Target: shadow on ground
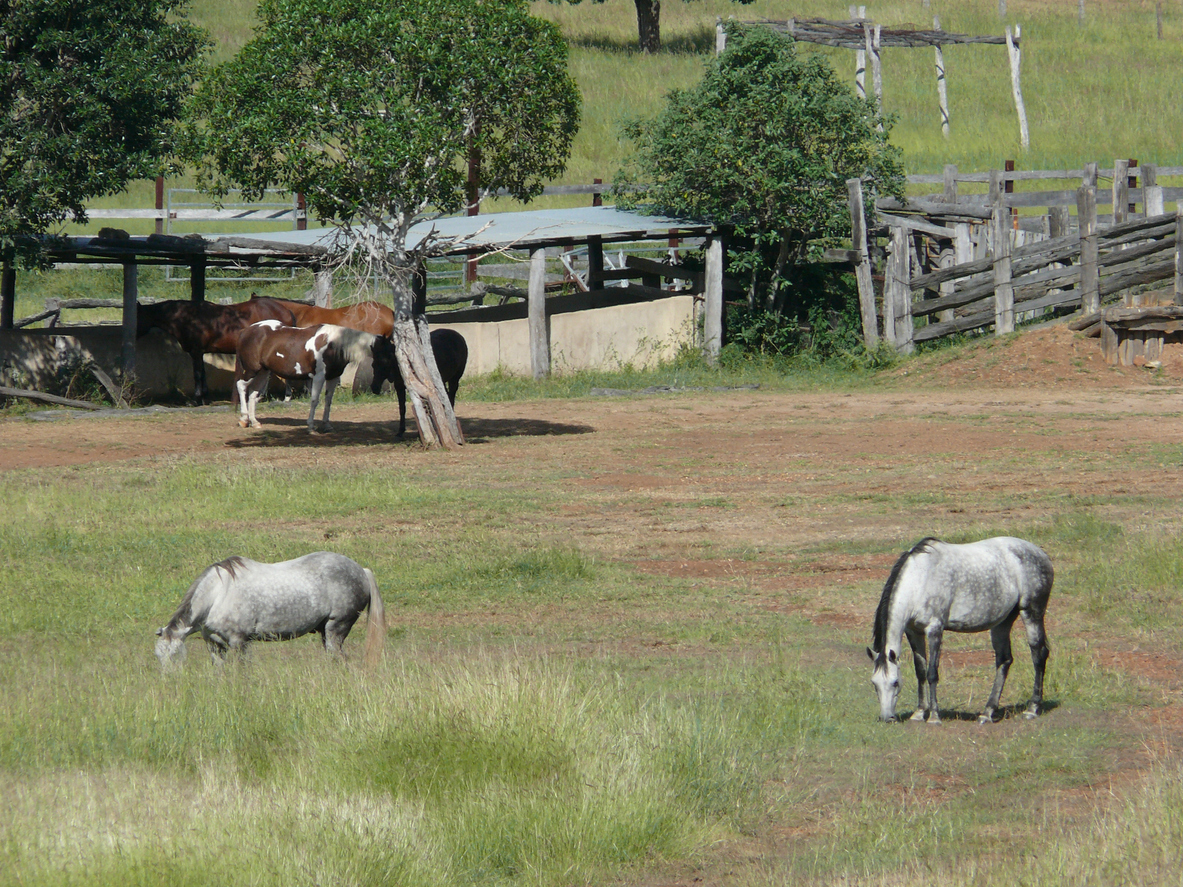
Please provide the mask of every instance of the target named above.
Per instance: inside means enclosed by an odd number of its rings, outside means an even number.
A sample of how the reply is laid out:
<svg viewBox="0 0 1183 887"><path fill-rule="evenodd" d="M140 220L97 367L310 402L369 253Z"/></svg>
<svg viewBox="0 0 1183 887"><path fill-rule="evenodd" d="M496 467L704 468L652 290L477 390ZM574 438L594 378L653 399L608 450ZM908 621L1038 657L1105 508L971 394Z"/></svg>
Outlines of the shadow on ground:
<svg viewBox="0 0 1183 887"><path fill-rule="evenodd" d="M226 447L238 449L247 449L277 447L326 448L330 447L392 445L417 446L419 442L415 423L409 420L405 437L401 439L396 436L396 423L389 421L333 421L333 430L327 433L310 434L307 429L307 420L295 417L262 418L263 427L252 432L245 438L227 440ZM475 418L460 421L468 445L485 443L498 438L587 434L596 431L591 425L561 423L535 419L485 419Z"/></svg>

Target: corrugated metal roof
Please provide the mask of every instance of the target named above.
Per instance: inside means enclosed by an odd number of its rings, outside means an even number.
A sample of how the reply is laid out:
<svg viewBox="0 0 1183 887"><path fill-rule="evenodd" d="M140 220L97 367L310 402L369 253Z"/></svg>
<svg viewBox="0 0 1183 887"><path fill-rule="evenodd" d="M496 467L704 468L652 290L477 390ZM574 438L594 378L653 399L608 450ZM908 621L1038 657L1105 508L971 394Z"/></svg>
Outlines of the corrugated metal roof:
<svg viewBox="0 0 1183 887"><path fill-rule="evenodd" d="M462 239L461 244L450 252L456 253L483 250L561 245L586 242L595 236L606 242L663 239L676 229L681 236L701 236L715 231L713 225L654 215L645 215L608 206L498 213L444 218L414 226L408 240L408 247L413 248L432 232L442 239ZM209 242L224 239L246 239L279 244L326 247L332 249L337 233L336 228L320 228L301 231L203 235Z"/></svg>

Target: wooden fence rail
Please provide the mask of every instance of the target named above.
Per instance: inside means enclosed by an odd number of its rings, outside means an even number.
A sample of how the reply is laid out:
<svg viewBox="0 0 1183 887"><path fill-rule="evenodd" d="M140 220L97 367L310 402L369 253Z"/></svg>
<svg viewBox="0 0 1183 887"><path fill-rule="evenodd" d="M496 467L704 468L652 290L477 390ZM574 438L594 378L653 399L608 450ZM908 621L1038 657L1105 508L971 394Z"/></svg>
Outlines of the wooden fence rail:
<svg viewBox="0 0 1183 887"><path fill-rule="evenodd" d="M948 166L943 176L909 177L909 184L941 184L942 193L876 200L868 246L859 245L865 235L859 205L863 198L857 179L850 182L852 226L864 323L864 341L872 345L880 334L900 351L909 352L916 343L991 327L998 336L1013 330L1015 319L1071 310L1081 311L1079 326L1101 335L1108 358L1124 358L1135 352L1121 351L1124 331L1149 330L1160 338L1151 349L1161 347L1161 334L1183 331L1183 309L1167 318L1161 310L1143 322L1138 310L1183 305L1183 227L1178 216L1183 209L1183 187L1161 187L1158 176L1183 176L1183 167L1140 167L1133 161L1117 161L1111 171L1089 164L1083 170L962 174ZM1084 183L1075 190L1013 192L1015 181L1067 180L1077 174ZM871 284L873 257L878 253L883 291L875 293ZM988 185L986 193L958 194L960 182ZM1102 304L1120 298L1121 313L1102 312ZM1171 286L1149 294L1138 291L1171 280ZM1113 211L1100 217L1096 207L1108 204ZM1098 188L1098 181L1110 177L1112 188Z"/></svg>

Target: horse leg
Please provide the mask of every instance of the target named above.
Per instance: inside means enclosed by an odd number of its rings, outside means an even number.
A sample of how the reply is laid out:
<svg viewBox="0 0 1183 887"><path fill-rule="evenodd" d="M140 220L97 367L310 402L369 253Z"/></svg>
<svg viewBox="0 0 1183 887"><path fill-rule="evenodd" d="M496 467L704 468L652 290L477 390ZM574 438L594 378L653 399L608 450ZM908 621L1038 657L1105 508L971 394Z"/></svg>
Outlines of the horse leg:
<svg viewBox="0 0 1183 887"><path fill-rule="evenodd" d="M1034 683L1032 696L1028 708L1024 714L1024 718L1033 719L1041 713L1043 700L1043 683L1046 664L1050 654L1043 623L1043 614L1023 611L1022 616L1026 630L1034 667Z"/></svg>
<svg viewBox="0 0 1183 887"><path fill-rule="evenodd" d="M196 403L203 404L208 403L208 392L206 386L205 365L204 367L203 353L199 350L190 354L192 362L192 367L194 386L194 399Z"/></svg>
<svg viewBox="0 0 1183 887"><path fill-rule="evenodd" d="M235 387L238 397L238 402L240 413L239 423L241 428L248 428L250 423L248 408L248 393L249 381L243 377L235 380Z"/></svg>
<svg viewBox="0 0 1183 887"><path fill-rule="evenodd" d="M339 383L339 377L330 380L326 380L324 393L325 401L322 425L322 429L325 433L332 431L332 428L329 419L332 401L334 393Z"/></svg>
<svg viewBox="0 0 1183 887"><path fill-rule="evenodd" d="M396 385L396 391L399 408L399 423L398 438L403 438L405 434L406 414L406 393L405 384Z"/></svg>
<svg viewBox="0 0 1183 887"><path fill-rule="evenodd" d="M917 680L918 703L917 708L909 720L916 721L923 721L928 707L926 700L926 677L925 638L922 633L906 629L905 633L912 650L914 666Z"/></svg>
<svg viewBox="0 0 1183 887"><path fill-rule="evenodd" d="M940 725L941 721L937 699L937 685L939 681L939 658L943 635L942 627L929 628L926 634L928 645L927 680L929 691L929 708L928 723Z"/></svg>
<svg viewBox="0 0 1183 887"><path fill-rule="evenodd" d="M343 649L344 641L352 629L355 619L346 620L331 620L326 623L322 631L322 639L326 652L344 659L347 658Z"/></svg>
<svg viewBox="0 0 1183 887"><path fill-rule="evenodd" d="M313 376L310 391L310 410L308 420L308 429L310 434L317 433L314 426L314 417L325 383L325 379L323 369L319 369Z"/></svg>
<svg viewBox="0 0 1183 887"><path fill-rule="evenodd" d="M1010 636L1014 620L1017 614L1013 614L1010 618L991 629L991 636L996 658L996 674L992 689L984 711L979 718L979 724L991 723L995 715L1013 658Z"/></svg>
<svg viewBox="0 0 1183 887"><path fill-rule="evenodd" d="M256 415L258 403L270 380L270 371L264 371L249 381L247 388L247 402L248 426L254 428L262 427Z"/></svg>

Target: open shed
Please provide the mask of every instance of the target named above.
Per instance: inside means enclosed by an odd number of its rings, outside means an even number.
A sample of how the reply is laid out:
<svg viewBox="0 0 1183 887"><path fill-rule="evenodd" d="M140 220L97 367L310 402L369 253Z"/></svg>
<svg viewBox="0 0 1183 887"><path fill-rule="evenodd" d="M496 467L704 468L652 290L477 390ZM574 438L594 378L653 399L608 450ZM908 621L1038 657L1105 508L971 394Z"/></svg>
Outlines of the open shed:
<svg viewBox="0 0 1183 887"><path fill-rule="evenodd" d="M432 324L465 327L474 345L475 370L489 369L489 362L542 377L551 371L552 335L558 332L565 344L573 340L555 317L631 305L642 305L673 296L660 287L663 268L643 261L624 269L607 268L604 259L605 244L666 241L671 237L704 239L707 258L706 274L664 275L694 279L696 296L684 296L692 307L695 297L702 300L707 354L716 354L721 343L723 306L722 285L723 244L715 226L601 206L450 217L419 225L412 232L412 247L429 235L455 242L449 255L487 255L512 250L530 254L526 303L432 313ZM19 330L14 328L15 274L6 273L0 292L0 359L37 362L34 352L44 354L50 337L73 336L96 362L133 375L147 374L148 368L137 355L136 305L138 266L147 264L189 267L191 299L206 299L206 270L212 267L247 269L300 267L327 273L338 250L336 228L313 229L259 233L127 236L121 232L104 231L104 236L55 238L46 245L53 263L97 263L123 266L123 322L118 329L119 347L114 349L115 328L75 327ZM546 249L587 248L586 292L547 298L545 270ZM486 347L478 330L487 324L519 321L520 333L495 336L496 347ZM327 294L330 285L326 273L318 274L318 291ZM644 326L646 320L615 319L617 324ZM587 331L596 325L590 320L576 324Z"/></svg>

